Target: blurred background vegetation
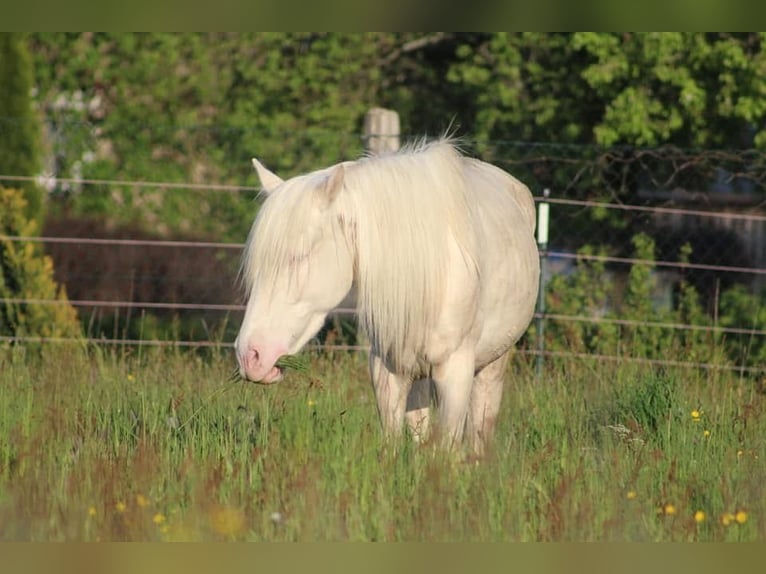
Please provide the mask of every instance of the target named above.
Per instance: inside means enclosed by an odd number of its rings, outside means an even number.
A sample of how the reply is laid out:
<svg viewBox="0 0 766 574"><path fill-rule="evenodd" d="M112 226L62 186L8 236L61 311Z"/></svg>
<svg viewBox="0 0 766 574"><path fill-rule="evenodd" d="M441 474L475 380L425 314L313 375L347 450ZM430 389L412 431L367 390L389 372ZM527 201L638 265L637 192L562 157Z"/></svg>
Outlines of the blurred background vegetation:
<svg viewBox="0 0 766 574"><path fill-rule="evenodd" d="M710 191L718 184L729 198L744 197L762 211L765 199L766 96L766 35L759 33L434 33L58 33L0 34L0 175L39 177L36 182L0 180L0 185L24 192L26 217L46 234L243 242L257 209L250 158L255 156L284 177L356 157L365 151L361 128L366 111L377 105L398 111L404 139L440 135L451 129L464 140L465 151L502 166L525 182L537 196L549 187L554 197L640 204L654 201L645 192ZM613 255L631 256L636 234L649 233L662 259L680 257L686 236L673 239L646 217L614 211L554 208L551 244L574 252L588 242ZM159 293L128 278L121 285L131 293L103 290L103 298L137 298L178 302L235 302L229 273L237 258L212 252L199 258L193 272L202 288L180 274L182 265L159 250L138 248L119 256L143 263L166 291ZM725 248L731 257L712 262L744 266L741 246L719 231L700 237L686 257L698 263L714 242L716 258ZM97 254L87 247L47 247L57 262L66 257L95 262L86 285L94 286L115 255ZM687 276L694 288L715 285L715 278ZM736 305L743 310L757 304L749 299ZM702 307L709 311L710 294L703 294ZM79 298L97 297L93 292L81 292Z"/></svg>
<svg viewBox="0 0 766 574"><path fill-rule="evenodd" d="M594 148L617 148L630 155L632 149L671 145L683 148L764 148L766 144L766 55L763 35L755 33L469 33L303 33L201 34L35 33L25 38L33 73L33 104L44 125L44 172L62 178L256 185L248 159L256 155L278 173L288 176L354 157L364 149L360 136L364 113L372 106L390 107L400 113L404 136L440 135L452 125L457 134L466 136L473 151L489 160L506 161L530 153L529 146L556 144L559 156L592 157ZM241 241L253 216L251 203L232 193L198 195L180 191L118 189L70 184L53 189L69 211L143 222L155 231L193 231ZM24 121L4 108L1 113L4 123ZM591 188L579 193L605 193Z"/></svg>

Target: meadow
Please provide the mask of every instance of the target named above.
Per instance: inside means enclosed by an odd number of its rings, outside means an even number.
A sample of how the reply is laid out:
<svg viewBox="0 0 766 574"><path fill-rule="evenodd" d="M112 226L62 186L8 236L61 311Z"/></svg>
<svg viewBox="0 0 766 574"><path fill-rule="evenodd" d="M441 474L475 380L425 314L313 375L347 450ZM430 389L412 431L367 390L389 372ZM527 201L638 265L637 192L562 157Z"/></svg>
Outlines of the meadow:
<svg viewBox="0 0 766 574"><path fill-rule="evenodd" d="M387 443L381 438L364 353L325 353L309 355L309 373L290 373L279 385L261 386L228 380L235 362L230 350L195 352L175 350L42 345L0 347L0 540L8 541L766 541L766 472L764 394L758 382L729 372L664 369L628 363L601 363L589 360L547 361L541 378L528 358L517 354L509 369L498 432L490 452L483 460L443 452L433 444Z"/></svg>

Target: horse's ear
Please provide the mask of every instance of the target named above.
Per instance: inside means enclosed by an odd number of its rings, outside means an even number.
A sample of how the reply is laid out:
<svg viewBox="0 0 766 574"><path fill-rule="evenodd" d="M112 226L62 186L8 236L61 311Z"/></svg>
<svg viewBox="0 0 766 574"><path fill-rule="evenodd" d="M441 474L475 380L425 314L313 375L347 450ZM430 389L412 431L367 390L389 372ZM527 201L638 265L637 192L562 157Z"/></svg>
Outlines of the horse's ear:
<svg viewBox="0 0 766 574"><path fill-rule="evenodd" d="M328 206L333 202L343 187L345 172L345 167L341 164L333 168L322 188L321 193L326 204Z"/></svg>
<svg viewBox="0 0 766 574"><path fill-rule="evenodd" d="M273 190L284 182L281 178L263 166L257 159L253 158L252 163L260 180L263 191L267 194L271 193Z"/></svg>

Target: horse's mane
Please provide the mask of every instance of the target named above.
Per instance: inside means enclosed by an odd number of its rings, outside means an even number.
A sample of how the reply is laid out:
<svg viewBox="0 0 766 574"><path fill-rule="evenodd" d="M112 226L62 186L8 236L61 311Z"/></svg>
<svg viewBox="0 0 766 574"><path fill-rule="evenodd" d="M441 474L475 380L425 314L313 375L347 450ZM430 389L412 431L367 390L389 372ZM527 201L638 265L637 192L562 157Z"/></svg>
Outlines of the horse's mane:
<svg viewBox="0 0 766 574"><path fill-rule="evenodd" d="M413 368L440 313L449 276L447 247L451 236L456 241L470 267L478 273L476 234L471 221L473 206L467 192L463 159L452 140L443 139L430 143L418 143L393 154L367 157L345 164L344 189L335 199L334 209L342 220L356 256L356 270L358 313L360 324L368 334L375 350L403 372ZM304 247L305 224L310 202L306 191L315 189L332 168L288 180L284 188L264 203L248 238L242 270L245 286L249 291L254 281L271 281ZM258 278L252 264L258 260Z"/></svg>
<svg viewBox="0 0 766 574"><path fill-rule="evenodd" d="M412 368L442 310L446 283L450 280L447 248L450 236L455 239L466 257L475 269L476 243L471 217L472 204L467 195L461 156L451 140L440 140L431 144L419 143L387 156L365 158L346 169L346 193L339 196L340 208L354 224L357 259L357 296L360 323L368 333L376 351L403 371Z"/></svg>

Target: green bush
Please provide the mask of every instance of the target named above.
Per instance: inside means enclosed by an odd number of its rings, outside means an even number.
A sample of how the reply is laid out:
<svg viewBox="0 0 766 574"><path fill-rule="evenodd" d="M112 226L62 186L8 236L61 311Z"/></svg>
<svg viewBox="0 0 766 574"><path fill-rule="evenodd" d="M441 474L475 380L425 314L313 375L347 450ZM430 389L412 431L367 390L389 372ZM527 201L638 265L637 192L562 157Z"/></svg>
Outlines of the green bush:
<svg viewBox="0 0 766 574"><path fill-rule="evenodd" d="M668 308L652 304L655 277L653 264L633 264L625 279L610 276L603 262L587 256L606 254L602 247L584 246L578 253L582 256L572 274L554 276L546 286L546 310L547 314L580 317L577 321L552 318L547 321L545 332L545 350L611 355L632 358L694 362L730 366L758 367L766 364L766 343L763 338L752 334L724 334L703 327L744 327L755 331L766 329L766 300L753 295L743 285L736 285L722 293L715 318L705 311L695 288L684 278L679 282L672 307ZM634 249L631 257L646 262L656 260L655 241L646 234L637 234L632 241ZM686 244L680 251L680 261L688 261L692 250ZM690 327L685 329L673 328L681 323ZM602 318L601 323L588 320L595 317Z"/></svg>
<svg viewBox="0 0 766 574"><path fill-rule="evenodd" d="M743 285L735 285L722 294L719 307L719 324L724 327L736 327L755 330L766 330L766 293L758 297L753 295ZM766 370L766 337L748 333L743 334L729 334L726 338L726 344L730 355L736 364L751 367L759 366Z"/></svg>
<svg viewBox="0 0 766 574"><path fill-rule="evenodd" d="M40 244L32 242L12 241L11 236L29 237L37 234L37 225L25 215L27 211L27 202L20 190L0 188L0 335L7 336L71 337L82 334L74 308L68 303L64 288L57 285L53 278L53 264L51 258L43 254ZM40 304L21 302L32 300L57 301L52 304Z"/></svg>

